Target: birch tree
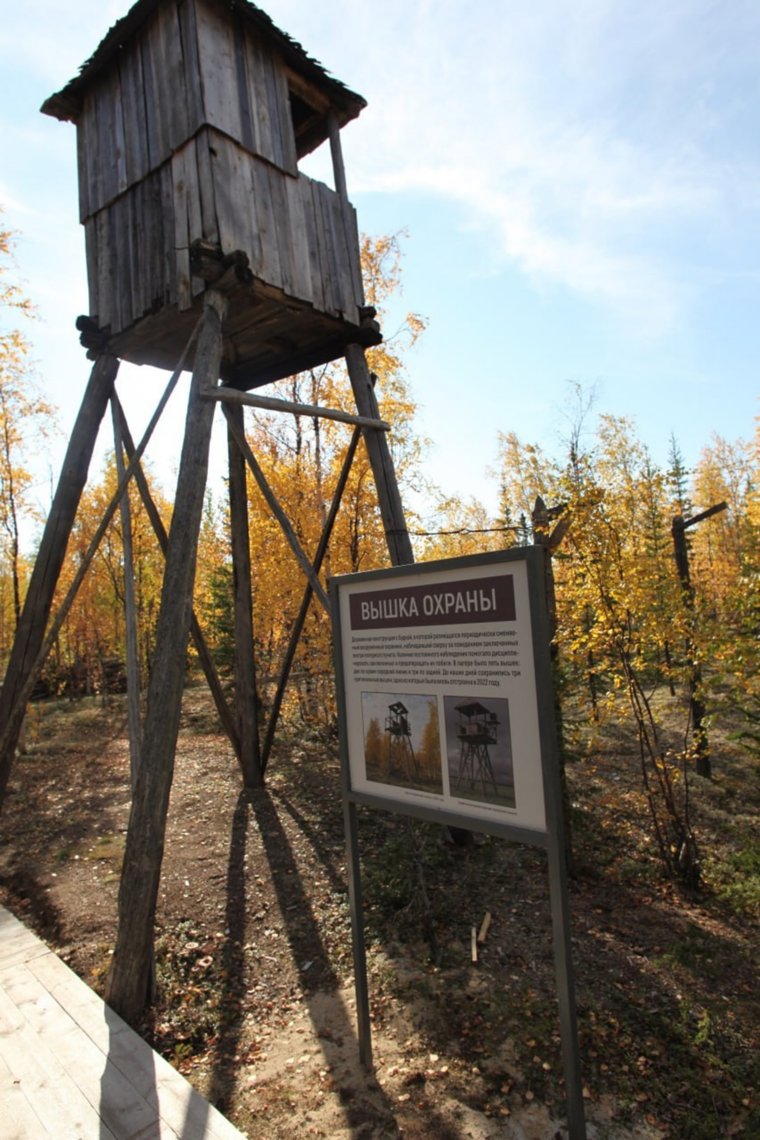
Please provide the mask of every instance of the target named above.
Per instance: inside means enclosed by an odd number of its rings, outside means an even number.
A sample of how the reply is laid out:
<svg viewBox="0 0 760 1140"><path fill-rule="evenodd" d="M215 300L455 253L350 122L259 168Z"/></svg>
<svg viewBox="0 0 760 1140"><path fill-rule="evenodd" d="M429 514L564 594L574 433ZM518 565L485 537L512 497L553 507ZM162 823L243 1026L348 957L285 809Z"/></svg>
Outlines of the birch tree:
<svg viewBox="0 0 760 1140"><path fill-rule="evenodd" d="M34 450L39 454L41 440L45 439L52 427L53 409L42 397L33 379L30 342L16 321L30 321L34 316L33 307L18 285L10 279L9 273L13 268L13 235L8 230L0 230L0 547L12 590L11 621L4 626L2 650L4 656L20 615L23 588L22 571L21 528L24 520L34 521L40 519L41 511L35 500L36 484L30 461Z"/></svg>

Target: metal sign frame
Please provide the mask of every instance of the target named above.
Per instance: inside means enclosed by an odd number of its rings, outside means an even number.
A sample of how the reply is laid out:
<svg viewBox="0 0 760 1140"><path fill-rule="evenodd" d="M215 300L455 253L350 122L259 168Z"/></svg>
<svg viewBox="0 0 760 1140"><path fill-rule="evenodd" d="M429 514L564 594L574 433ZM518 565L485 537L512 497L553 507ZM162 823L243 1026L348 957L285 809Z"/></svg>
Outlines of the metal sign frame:
<svg viewBox="0 0 760 1140"><path fill-rule="evenodd" d="M562 1050L570 1140L586 1140L579 1053L555 713L545 588L545 551L537 545L337 577L330 580L343 797L360 1057L366 1068L373 1068L356 806L364 805L545 848L547 855ZM386 767L377 760L377 719L385 697L393 716L407 715L416 698L428 703L430 717L437 716L441 747L440 772L393 771L389 739ZM509 730L508 757L502 752L495 767L484 762L485 776L480 789L471 781L463 793L454 771L452 734L466 751L468 731L478 743L474 755L487 753L505 719ZM487 727L451 729L455 711L463 724L474 721ZM371 734L376 740L371 750L366 743ZM407 723L396 732L412 733Z"/></svg>

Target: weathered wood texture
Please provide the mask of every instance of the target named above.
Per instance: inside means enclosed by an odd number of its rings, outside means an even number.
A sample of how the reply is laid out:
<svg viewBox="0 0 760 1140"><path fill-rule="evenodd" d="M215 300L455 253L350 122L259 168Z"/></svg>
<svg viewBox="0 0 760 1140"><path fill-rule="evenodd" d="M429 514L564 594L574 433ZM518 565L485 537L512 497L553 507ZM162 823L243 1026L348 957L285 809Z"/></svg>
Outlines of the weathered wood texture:
<svg viewBox="0 0 760 1140"><path fill-rule="evenodd" d="M196 316L205 282L191 273L191 246L197 241L229 253L239 250L246 254L254 280L230 296L223 367L225 378L244 367L251 379L280 361L317 353L314 365L339 354L348 339L378 341L376 329L362 329L360 311L364 301L360 279L358 231L354 209L329 188L302 175L290 176L211 128L203 128L162 166L84 221L91 311L99 326L110 330L112 348L124 359L170 367L187 333L187 320Z"/></svg>
<svg viewBox="0 0 760 1140"><path fill-rule="evenodd" d="M123 578L127 679L127 700L130 754L130 785L134 790L139 763L141 732L140 693L140 664L138 640L138 615L136 595L131 501L128 488L121 499L120 507L123 559ZM115 391L111 398L111 405L114 441L114 453L119 484L124 481L126 469L118 403Z"/></svg>
<svg viewBox="0 0 760 1140"><path fill-rule="evenodd" d="M217 709L220 721L229 738L242 767L242 757L241 746L236 722L227 704L223 687L199 623L194 612L191 616L190 635ZM138 462L135 467L135 480L145 509L161 550L165 557L168 546L168 536L158 508L153 498L142 465ZM126 420L123 409L116 398L120 429L128 459L132 463L136 450Z"/></svg>
<svg viewBox="0 0 760 1140"><path fill-rule="evenodd" d="M119 918L117 936L107 987L107 1000L127 1021L134 1022L145 1005L150 974L154 920L185 673L198 542L205 491L214 403L202 398L202 389L217 383L221 355L222 327L226 302L217 290L208 290L205 299L204 323L200 334L188 405L186 428L179 470L156 633L156 646L148 689L141 758L128 829L119 895Z"/></svg>
<svg viewBox="0 0 760 1140"><path fill-rule="evenodd" d="M365 434L365 441L375 483L389 553L393 566L414 563L414 555L405 517L393 460L386 434L380 431L367 430ZM359 345L349 345L346 351L346 362L358 412L367 418L380 419L379 410L364 351Z"/></svg>
<svg viewBox="0 0 760 1140"><path fill-rule="evenodd" d="M242 144L248 150L295 175L297 161L294 130L289 108L287 73L282 56L254 30L238 17L231 20L226 10L199 3L196 8L198 50L204 105L204 122L214 126Z"/></svg>
<svg viewBox="0 0 760 1140"><path fill-rule="evenodd" d="M336 358L350 340L365 344L379 342L379 332L362 321L363 297L356 216L346 196L341 160L336 167L337 192L298 173L297 158L330 133L334 155L339 126L358 114L365 102L329 77L251 5L200 0L144 1L130 10L117 51L102 44L79 78L42 107L46 112L77 121L81 219L85 227L91 316L112 337L108 347L123 359L170 368L186 331L182 316L200 305L204 284L191 265L191 248L196 241L230 254L241 250L247 257L254 282L231 297L222 374L245 388Z"/></svg>
<svg viewBox="0 0 760 1140"><path fill-rule="evenodd" d="M116 332L163 304L176 304L182 312L204 288L201 278L190 281L190 246L198 240L228 251L243 250L255 279L332 316L358 320L356 309L364 303L352 273L360 255L355 215L349 206L350 234L346 234L344 211L337 193L303 175L290 176L209 127L178 149L165 164L115 199L84 219L88 258L91 308L101 326Z"/></svg>
<svg viewBox="0 0 760 1140"><path fill-rule="evenodd" d="M246 406L307 416L313 418L321 418L384 431L390 431L390 424L386 421L372 419L338 409L332 409L325 406L307 404L245 392L219 385L213 392L208 393L209 397L221 402L242 407Z"/></svg>
<svg viewBox="0 0 760 1140"><path fill-rule="evenodd" d="M239 426L237 409L227 404L222 405L227 420L229 432L243 455L250 470L270 510L278 522L289 545L314 591L327 613L330 612L329 600L308 556L304 550L293 526L273 490Z"/></svg>
<svg viewBox="0 0 760 1140"><path fill-rule="evenodd" d="M4 1140L40 1140L76 1137L80 1140L145 1140L148 1136L172 1140L239 1140L241 1133L198 1094L180 1074L141 1039L43 943L0 906L0 1134Z"/></svg>
<svg viewBox="0 0 760 1140"><path fill-rule="evenodd" d="M290 110L289 69L279 50L229 8L202 0L157 4L152 15L120 51L117 60L101 71L83 96L77 120L80 179L80 221L84 221L161 166L204 126L214 127L249 152L296 176L297 168L295 129Z"/></svg>
<svg viewBox="0 0 760 1140"><path fill-rule="evenodd" d="M228 431L229 493L231 541L233 561L234 625L234 668L237 721L241 747L241 764L246 788L260 787L263 783L258 732L258 705L255 668L255 652L250 547L249 508L245 459L236 444L232 432ZM236 423L238 432L244 435L244 412L242 407L237 407L229 413Z"/></svg>

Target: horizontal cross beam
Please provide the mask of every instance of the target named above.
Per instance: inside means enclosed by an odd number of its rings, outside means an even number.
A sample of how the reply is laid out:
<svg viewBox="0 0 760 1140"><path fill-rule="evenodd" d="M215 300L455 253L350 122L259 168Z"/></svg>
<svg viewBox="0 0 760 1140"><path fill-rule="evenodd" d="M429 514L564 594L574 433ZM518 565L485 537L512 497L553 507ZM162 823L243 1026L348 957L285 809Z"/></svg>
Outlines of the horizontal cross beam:
<svg viewBox="0 0 760 1140"><path fill-rule="evenodd" d="M230 403L276 411L281 411L310 416L314 418L324 418L346 423L356 426L385 431L390 431L390 425L385 421L324 407L293 402L274 397L256 395L226 386L221 385L204 393L207 397L225 403Z"/></svg>
<svg viewBox="0 0 760 1140"><path fill-rule="evenodd" d="M728 504L723 501L692 517L687 519L683 519L678 516L673 521L673 526L679 526L683 530L695 525L720 512L727 509Z"/></svg>

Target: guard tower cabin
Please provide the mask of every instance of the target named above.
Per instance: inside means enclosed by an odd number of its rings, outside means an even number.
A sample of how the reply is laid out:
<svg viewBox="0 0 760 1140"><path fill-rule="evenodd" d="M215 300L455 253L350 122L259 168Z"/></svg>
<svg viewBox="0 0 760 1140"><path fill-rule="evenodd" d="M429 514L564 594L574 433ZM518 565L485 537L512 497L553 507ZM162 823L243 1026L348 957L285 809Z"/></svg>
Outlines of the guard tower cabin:
<svg viewBox="0 0 760 1140"><path fill-rule="evenodd" d="M80 213L86 236L90 316L81 323L84 343L131 362L174 369L198 317L206 282L233 266L221 372L224 383L246 390L344 355L347 344L372 345L382 339L372 311L364 308L355 213L346 196L338 130L360 113L366 102L332 77L254 5L243 0L140 0L114 25L76 77L43 104L42 112L77 125ZM332 151L335 191L299 172L298 161L329 138Z"/></svg>

